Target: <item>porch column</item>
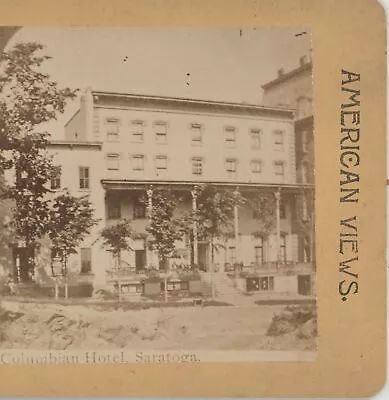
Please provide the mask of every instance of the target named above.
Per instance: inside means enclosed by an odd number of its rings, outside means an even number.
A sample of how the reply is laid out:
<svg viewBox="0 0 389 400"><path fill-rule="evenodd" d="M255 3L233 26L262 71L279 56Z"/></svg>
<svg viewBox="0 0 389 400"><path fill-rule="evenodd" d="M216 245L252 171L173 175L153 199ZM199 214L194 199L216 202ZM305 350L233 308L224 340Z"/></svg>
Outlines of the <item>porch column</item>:
<svg viewBox="0 0 389 400"><path fill-rule="evenodd" d="M280 253L280 246L281 242L280 233L280 205L281 195L279 187L275 193L274 192L276 203L276 239L277 253L276 251L277 257L277 265L279 265L281 260Z"/></svg>
<svg viewBox="0 0 389 400"><path fill-rule="evenodd" d="M147 196L147 216L149 220L149 223L151 223L152 214L153 206L152 197L153 191L151 186L146 192ZM153 251L149 248L148 243L148 236L146 236L144 240L144 244L146 253L146 262L147 266L149 266L154 263L154 255ZM155 267L159 268L159 264L157 262L157 266L156 264Z"/></svg>
<svg viewBox="0 0 389 400"><path fill-rule="evenodd" d="M242 261L240 257L240 251L239 232L239 216L238 207L236 204L234 207L234 234L235 246L236 258L236 262L238 262ZM239 188L235 188L234 194L237 198L239 195Z"/></svg>
<svg viewBox="0 0 389 400"><path fill-rule="evenodd" d="M197 222L196 218L194 218L193 223L193 260L194 264L198 267L198 229ZM192 209L194 217L196 215L197 207L197 192L196 187L191 191L192 197Z"/></svg>
<svg viewBox="0 0 389 400"><path fill-rule="evenodd" d="M152 198L153 191L151 187L146 191L147 195L148 202L147 203L147 211L149 220L151 220L152 214L153 205Z"/></svg>
<svg viewBox="0 0 389 400"><path fill-rule="evenodd" d="M20 255L18 254L17 253L15 262L16 264L16 282L19 283L21 282L21 274Z"/></svg>

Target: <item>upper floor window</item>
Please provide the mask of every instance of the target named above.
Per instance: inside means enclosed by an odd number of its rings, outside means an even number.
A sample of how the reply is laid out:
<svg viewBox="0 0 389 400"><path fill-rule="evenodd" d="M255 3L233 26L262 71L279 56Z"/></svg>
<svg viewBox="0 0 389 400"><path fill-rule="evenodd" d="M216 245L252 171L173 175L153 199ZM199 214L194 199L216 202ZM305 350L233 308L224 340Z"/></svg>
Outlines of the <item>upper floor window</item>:
<svg viewBox="0 0 389 400"><path fill-rule="evenodd" d="M309 181L309 172L308 163L304 162L301 165L301 175L302 183L308 183Z"/></svg>
<svg viewBox="0 0 389 400"><path fill-rule="evenodd" d="M303 222L308 221L308 204L306 196L304 195L301 200L301 215Z"/></svg>
<svg viewBox="0 0 389 400"><path fill-rule="evenodd" d="M167 143L167 123L165 122L156 122L154 126L155 130L156 143L162 144Z"/></svg>
<svg viewBox="0 0 389 400"><path fill-rule="evenodd" d="M203 159L199 157L196 157L192 158L192 174L197 175L202 175L203 173Z"/></svg>
<svg viewBox="0 0 389 400"><path fill-rule="evenodd" d="M274 164L275 174L280 176L284 176L285 172L285 167L284 162L280 161L276 161Z"/></svg>
<svg viewBox="0 0 389 400"><path fill-rule="evenodd" d="M311 252L310 239L306 236L304 236L303 239L303 262L310 262L311 260Z"/></svg>
<svg viewBox="0 0 389 400"><path fill-rule="evenodd" d="M195 144L200 145L202 142L202 133L203 129L201 124L193 123L192 125L191 123L191 128L192 144Z"/></svg>
<svg viewBox="0 0 389 400"><path fill-rule="evenodd" d="M144 140L144 122L142 121L137 121L132 121L131 124L131 141L135 143L142 143Z"/></svg>
<svg viewBox="0 0 389 400"><path fill-rule="evenodd" d="M256 175L261 173L262 171L262 165L261 160L252 160L251 163L251 172Z"/></svg>
<svg viewBox="0 0 389 400"><path fill-rule="evenodd" d="M139 155L133 155L132 158L132 164L133 170L143 171L144 169L144 155L137 154Z"/></svg>
<svg viewBox="0 0 389 400"><path fill-rule="evenodd" d="M107 169L110 170L119 170L119 154L114 154L110 153L112 154L107 154L106 160L107 162Z"/></svg>
<svg viewBox="0 0 389 400"><path fill-rule="evenodd" d="M110 141L118 141L119 139L119 120L114 118L109 118L111 119L107 119L106 123L107 127L107 140Z"/></svg>
<svg viewBox="0 0 389 400"><path fill-rule="evenodd" d="M229 178L233 178L236 176L237 168L237 163L236 159L226 159L226 170Z"/></svg>
<svg viewBox="0 0 389 400"><path fill-rule="evenodd" d="M89 167L79 167L79 188L82 189L89 189L90 187L90 178Z"/></svg>
<svg viewBox="0 0 389 400"><path fill-rule="evenodd" d="M275 150L281 150L281 152L284 148L284 132L280 130L277 130L273 132L274 142L274 146Z"/></svg>
<svg viewBox="0 0 389 400"><path fill-rule="evenodd" d="M252 129L250 130L251 142L251 148L255 149L259 149L261 146L261 131L258 129Z"/></svg>
<svg viewBox="0 0 389 400"><path fill-rule="evenodd" d="M157 175L160 175L166 172L167 170L167 163L168 161L167 156L161 155L160 155L156 157L155 161L156 165L156 169Z"/></svg>
<svg viewBox="0 0 389 400"><path fill-rule="evenodd" d="M56 190L61 188L61 166L55 166L52 171L50 185L52 190Z"/></svg>
<svg viewBox="0 0 389 400"><path fill-rule="evenodd" d="M235 147L236 145L236 128L231 126L227 126L229 127L225 127L224 131L225 135L225 142L227 147Z"/></svg>
<svg viewBox="0 0 389 400"><path fill-rule="evenodd" d="M304 154L305 153L308 151L308 132L306 131L302 131L301 134L301 150Z"/></svg>

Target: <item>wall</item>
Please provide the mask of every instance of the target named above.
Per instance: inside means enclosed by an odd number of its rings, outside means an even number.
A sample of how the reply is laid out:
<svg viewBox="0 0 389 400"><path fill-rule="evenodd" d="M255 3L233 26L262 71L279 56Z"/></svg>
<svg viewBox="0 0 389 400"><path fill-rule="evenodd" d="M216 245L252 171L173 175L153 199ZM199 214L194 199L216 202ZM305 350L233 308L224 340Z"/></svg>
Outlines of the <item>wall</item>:
<svg viewBox="0 0 389 400"><path fill-rule="evenodd" d="M299 72L267 88L265 88L263 96L263 104L266 106L281 106L289 108L298 109L300 108L301 112L301 117L307 116L313 114L312 107L313 86L312 77L312 68L307 67ZM301 102L299 105L299 98L307 98L311 100L310 104Z"/></svg>
<svg viewBox="0 0 389 400"><path fill-rule="evenodd" d="M62 189L67 188L72 195L77 196L83 196L88 195L91 202L95 210L94 217L100 220L98 224L92 228L91 234L86 238L80 247L92 247L92 271L94 275L95 282L105 282L105 270L104 266L109 263L109 255L105 251L101 251L101 240L99 240L99 233L105 225L105 193L100 182L104 167L101 161L101 152L99 147L92 147L57 145L49 145L49 151L54 157L54 165L60 165L62 169L61 183ZM89 167L90 171L90 189L80 189L79 184L79 166ZM69 258L69 271L79 271L81 267L80 255L79 253Z"/></svg>
<svg viewBox="0 0 389 400"><path fill-rule="evenodd" d="M98 120L98 123L94 122L94 133L93 140L104 141L104 156L111 153L120 154L120 171L106 171L104 177L111 179L132 179L136 180L159 179L188 181L193 180L203 181L279 183L295 183L295 155L293 121L286 119L277 119L252 117L233 115L183 113L179 111L173 112L160 112L153 110L95 108L94 120ZM120 122L119 140L115 142L106 142L106 122L107 118L117 118ZM136 143L132 142L131 123L134 119L144 121L144 143ZM167 122L167 144L156 144L154 123L158 121ZM192 143L191 136L191 123L202 123L203 133L203 142L200 146ZM168 157L168 171L162 176L156 176L155 159L157 155L164 155ZM236 126L236 146L231 148L226 145L224 130L226 126ZM144 171L134 171L131 162L131 155L145 154L145 166ZM257 128L261 129L261 146L258 150L251 147L250 129ZM227 175L225 162L226 158L234 158L238 160L236 177L232 178ZM203 176L193 175L191 161L192 157L203 157ZM275 149L273 131L282 130L285 134L284 147L282 151ZM256 177L251 171L250 161L259 159L262 163L262 172ZM285 165L285 176L275 175L274 161L283 161Z"/></svg>

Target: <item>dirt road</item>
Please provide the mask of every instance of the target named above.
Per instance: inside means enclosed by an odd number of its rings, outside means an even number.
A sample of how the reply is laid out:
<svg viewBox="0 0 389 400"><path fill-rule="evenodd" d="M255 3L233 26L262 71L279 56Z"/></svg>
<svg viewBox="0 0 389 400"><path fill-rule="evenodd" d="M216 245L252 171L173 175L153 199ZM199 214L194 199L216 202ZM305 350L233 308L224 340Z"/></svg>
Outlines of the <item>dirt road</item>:
<svg viewBox="0 0 389 400"><path fill-rule="evenodd" d="M3 311L1 317L1 348L38 349L83 349L92 348L121 349L192 349L269 350L273 349L284 350L311 350L315 347L313 341L301 340L294 337L268 338L265 334L274 314L281 310L283 306L218 307L152 308L145 310L100 310L96 307L81 305L67 305L28 303L19 303L15 301L2 301Z"/></svg>

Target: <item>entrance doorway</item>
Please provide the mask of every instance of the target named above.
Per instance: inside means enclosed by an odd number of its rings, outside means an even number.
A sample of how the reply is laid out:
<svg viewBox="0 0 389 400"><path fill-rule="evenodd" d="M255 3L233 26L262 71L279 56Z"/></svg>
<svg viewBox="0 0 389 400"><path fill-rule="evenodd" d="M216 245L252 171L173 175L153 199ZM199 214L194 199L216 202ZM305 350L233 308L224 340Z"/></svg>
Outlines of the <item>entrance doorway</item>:
<svg viewBox="0 0 389 400"><path fill-rule="evenodd" d="M199 243L198 248L198 253L199 269L203 271L208 271L209 269L209 247L208 243Z"/></svg>
<svg viewBox="0 0 389 400"><path fill-rule="evenodd" d="M135 267L136 271L137 271L145 269L146 265L146 250L142 249L138 250L135 250Z"/></svg>

